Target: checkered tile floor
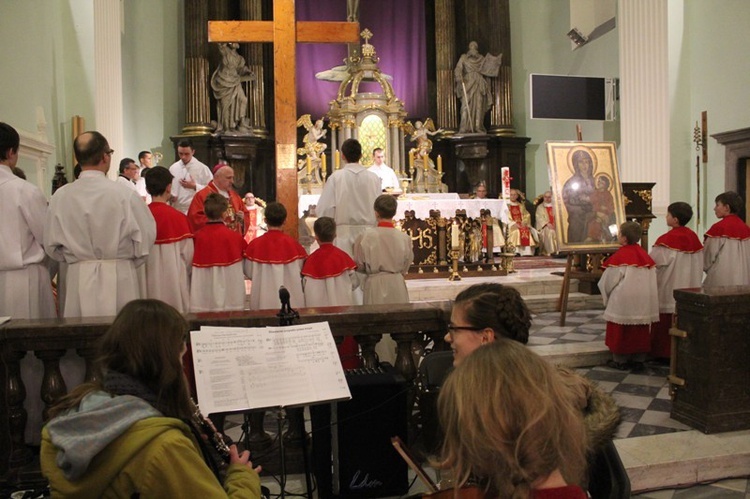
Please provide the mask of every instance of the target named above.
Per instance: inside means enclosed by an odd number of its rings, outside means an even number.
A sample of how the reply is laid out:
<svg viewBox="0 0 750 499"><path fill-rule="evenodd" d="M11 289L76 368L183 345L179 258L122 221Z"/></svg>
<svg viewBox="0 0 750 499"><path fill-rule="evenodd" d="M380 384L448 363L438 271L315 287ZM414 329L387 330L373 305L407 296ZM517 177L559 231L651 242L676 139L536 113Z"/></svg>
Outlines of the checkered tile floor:
<svg viewBox="0 0 750 499"><path fill-rule="evenodd" d="M590 368L577 369L581 374L596 382L603 390L614 397L621 409L622 422L615 437L622 438L659 434L690 429L689 427L670 418L669 414L671 407L666 379L669 367L648 361L645 370L637 374L601 366ZM602 317L603 310L571 311L566 318L566 326L559 327L559 313L553 312L533 315L529 345L543 345L567 343L575 343L604 340L606 322Z"/></svg>

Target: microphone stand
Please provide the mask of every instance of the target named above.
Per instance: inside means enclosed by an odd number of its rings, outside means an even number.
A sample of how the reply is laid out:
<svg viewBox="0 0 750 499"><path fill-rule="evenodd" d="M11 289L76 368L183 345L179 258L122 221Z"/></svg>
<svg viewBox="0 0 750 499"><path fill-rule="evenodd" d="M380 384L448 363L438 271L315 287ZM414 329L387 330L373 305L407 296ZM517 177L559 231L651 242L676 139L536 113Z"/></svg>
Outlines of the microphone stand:
<svg viewBox="0 0 750 499"><path fill-rule="evenodd" d="M304 420L304 408L294 409L299 417L295 418L295 414L289 414L290 430L296 419L300 427L298 430L302 438L302 446L303 464L308 498L312 499L312 484L310 478L310 473L305 435ZM293 325L294 321L299 318L299 313L290 306L290 295L287 289L283 285L279 289L279 298L281 302L281 307L277 316L279 319L279 326L288 326ZM282 434L283 421L287 413L284 407L280 407L279 415L277 419L277 424L280 450L281 472L280 486L281 490L280 498L285 499L286 473L286 468L284 438Z"/></svg>

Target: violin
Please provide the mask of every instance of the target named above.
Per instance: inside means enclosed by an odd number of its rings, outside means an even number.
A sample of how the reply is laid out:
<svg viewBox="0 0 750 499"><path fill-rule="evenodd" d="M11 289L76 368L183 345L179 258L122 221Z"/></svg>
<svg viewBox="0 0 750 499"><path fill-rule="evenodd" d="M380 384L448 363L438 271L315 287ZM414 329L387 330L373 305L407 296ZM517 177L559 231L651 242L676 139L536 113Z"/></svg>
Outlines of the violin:
<svg viewBox="0 0 750 499"><path fill-rule="evenodd" d="M463 499L485 499L485 494L483 490L477 486L471 485L464 486L458 489L452 488L440 490L438 486L413 457L411 453L398 436L393 436L391 440L393 446L430 492L422 495L422 499L452 499L456 498Z"/></svg>

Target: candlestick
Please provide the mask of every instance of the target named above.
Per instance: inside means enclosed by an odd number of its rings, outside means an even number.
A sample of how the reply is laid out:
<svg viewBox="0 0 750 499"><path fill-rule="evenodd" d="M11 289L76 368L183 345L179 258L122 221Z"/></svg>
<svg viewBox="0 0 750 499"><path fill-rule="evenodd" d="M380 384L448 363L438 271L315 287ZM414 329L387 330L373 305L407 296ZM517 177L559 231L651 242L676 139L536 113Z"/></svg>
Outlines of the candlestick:
<svg viewBox="0 0 750 499"><path fill-rule="evenodd" d="M307 174L310 175L312 171L311 160L310 156L307 156L306 163L307 170Z"/></svg>
<svg viewBox="0 0 750 499"><path fill-rule="evenodd" d="M437 170L439 174L442 173L442 159L441 155L438 155L437 160Z"/></svg>
<svg viewBox="0 0 750 499"><path fill-rule="evenodd" d="M458 230L459 230L457 222L454 220L451 227L451 246L454 250L455 249L459 247L459 239Z"/></svg>
<svg viewBox="0 0 750 499"><path fill-rule="evenodd" d="M321 158L321 172L323 176L325 176L327 171L327 167L326 154L324 153L322 153Z"/></svg>
<svg viewBox="0 0 750 499"><path fill-rule="evenodd" d="M340 152L338 149L335 151L334 160L334 166L335 170L339 170L340 168Z"/></svg>
<svg viewBox="0 0 750 499"><path fill-rule="evenodd" d="M426 153L422 154L423 167L426 172L428 169L428 157Z"/></svg>
<svg viewBox="0 0 750 499"><path fill-rule="evenodd" d="M413 151L409 151L409 165L410 169L413 169L414 163L414 155Z"/></svg>

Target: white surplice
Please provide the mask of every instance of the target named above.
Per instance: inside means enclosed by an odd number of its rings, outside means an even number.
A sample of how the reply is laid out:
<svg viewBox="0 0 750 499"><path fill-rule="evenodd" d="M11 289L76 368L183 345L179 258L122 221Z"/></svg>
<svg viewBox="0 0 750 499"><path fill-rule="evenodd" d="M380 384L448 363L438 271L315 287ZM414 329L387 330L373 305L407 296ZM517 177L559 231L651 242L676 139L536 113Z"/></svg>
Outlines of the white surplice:
<svg viewBox="0 0 750 499"><path fill-rule="evenodd" d="M700 288L703 275L703 252L699 251L691 253L680 251L662 246L654 246L649 254L656 263L657 274L659 309L660 313L671 314L675 312L675 300L673 294L675 289L692 288Z"/></svg>
<svg viewBox="0 0 750 499"><path fill-rule="evenodd" d="M227 266L193 267L191 281L190 312L229 311L243 310L245 299L245 287L243 271L243 261L238 262Z"/></svg>
<svg viewBox="0 0 750 499"><path fill-rule="evenodd" d="M606 268L599 280L598 285L606 308L603 316L605 320L619 324L626 325L648 324L659 321L659 309L658 294L655 268L624 266L610 267Z"/></svg>
<svg viewBox="0 0 750 499"><path fill-rule="evenodd" d="M705 287L741 285L745 286L750 285L750 239L740 240L723 237L707 237L704 241L704 261L703 265L706 275L701 286Z"/></svg>
<svg viewBox="0 0 750 499"><path fill-rule="evenodd" d="M190 308L190 271L191 273L194 247L192 237L168 244L155 244L150 251L146 264L147 284L147 297L158 299L172 306L182 313L187 313Z"/></svg>
<svg viewBox="0 0 750 499"><path fill-rule="evenodd" d="M138 192L138 190L136 184L131 180L121 175L117 177L116 182L120 185L136 192Z"/></svg>
<svg viewBox="0 0 750 499"><path fill-rule="evenodd" d="M358 163L348 163L342 169L335 171L328 179L317 204L316 213L318 217L325 216L331 217L335 220L337 228L337 235L334 244L352 257L352 246L357 237L369 228L375 227L374 201L381 193L381 181L379 177Z"/></svg>
<svg viewBox="0 0 750 499"><path fill-rule="evenodd" d="M300 259L286 264L274 264L254 262L245 258L243 264L244 275L251 279L253 284L251 293L249 306L251 310L275 309L279 310L281 306L279 295L279 289L282 285L290 292L290 306L294 309L305 307L305 300L302 288L301 270L304 260Z"/></svg>
<svg viewBox="0 0 750 499"><path fill-rule="evenodd" d="M142 297L136 268L144 264L155 239L156 231L155 221L147 206L135 191L123 188L105 177L103 171L87 170L82 172L78 180L61 188L52 196L44 227L44 244L47 254L56 260L67 264L64 286L65 303L63 308L65 317L115 316L128 301Z"/></svg>
<svg viewBox="0 0 750 499"><path fill-rule="evenodd" d="M168 168L174 178L172 182L172 195L174 198L173 207L186 214L196 193L204 188L210 183L213 178L211 171L207 166L194 157L186 165L180 159ZM196 189L191 189L181 187L180 180L193 180L196 184Z"/></svg>

